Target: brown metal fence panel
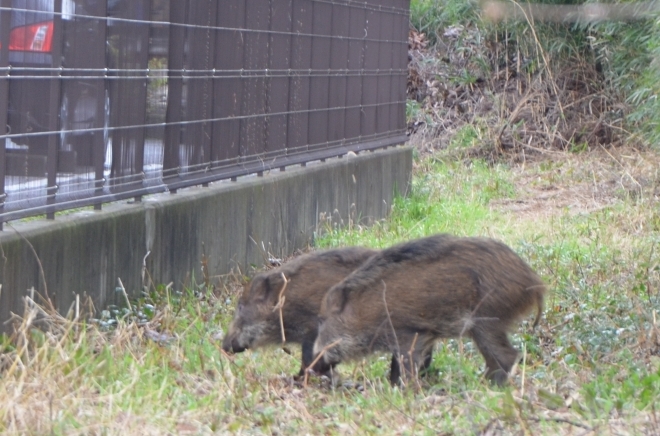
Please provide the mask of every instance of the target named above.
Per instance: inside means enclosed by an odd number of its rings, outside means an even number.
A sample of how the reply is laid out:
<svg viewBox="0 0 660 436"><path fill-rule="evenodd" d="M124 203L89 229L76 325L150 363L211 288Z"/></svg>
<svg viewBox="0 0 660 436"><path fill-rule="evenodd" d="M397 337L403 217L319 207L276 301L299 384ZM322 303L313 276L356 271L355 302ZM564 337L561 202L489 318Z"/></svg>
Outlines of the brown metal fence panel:
<svg viewBox="0 0 660 436"><path fill-rule="evenodd" d="M331 109L328 115L328 140L330 144L338 144L343 142L346 137L345 133L346 117L346 101L348 62L348 44L350 17L350 8L346 5L332 4L332 22L330 46L330 64L328 93L329 99L328 105Z"/></svg>
<svg viewBox="0 0 660 436"><path fill-rule="evenodd" d="M362 8L352 8L349 15L348 66L346 104L347 105L345 123L346 121L346 138L359 138L362 133L362 112L361 107L363 92L363 76L365 49L364 43L361 39L365 37L367 29L365 28L366 14L366 9Z"/></svg>
<svg viewBox="0 0 660 436"><path fill-rule="evenodd" d="M271 20L269 40L269 60L266 87L267 104L266 109L267 113L276 114L266 118L266 153L271 154L285 154L288 140L288 130L287 132L289 105L290 78L287 72L291 65L292 37L291 33L292 23L290 16L292 8L292 0L271 2Z"/></svg>
<svg viewBox="0 0 660 436"><path fill-rule="evenodd" d="M182 125L182 140L179 151L179 164L180 172L185 172L188 178L207 170L210 161L212 101L213 91L212 69L214 64L215 48L214 29L216 25L216 10L218 1L189 1L187 7L186 31L184 47L184 71L182 104L183 118L188 124Z"/></svg>
<svg viewBox="0 0 660 436"><path fill-rule="evenodd" d="M118 2L113 11L112 19L108 21L107 37L108 41L108 66L114 80L109 80L110 112L111 123L115 128L110 135L111 162L109 178L114 193L137 189L142 186L144 153L147 92L147 77L149 37L149 27L146 23L150 16L150 0L133 0L129 2Z"/></svg>
<svg viewBox="0 0 660 436"><path fill-rule="evenodd" d="M268 32L270 25L270 9L268 0L246 0L246 18L245 25L247 30L244 34L245 41L243 64L245 71L245 76L242 82L243 94L242 111L243 119L241 123L241 158L248 160L262 158L265 151L265 136L266 128L264 114L267 108L265 71L268 67Z"/></svg>
<svg viewBox="0 0 660 436"><path fill-rule="evenodd" d="M308 138L310 148L316 149L324 147L328 139L329 78L328 74L330 67L330 55L332 24L332 4L318 1L312 3L312 41L310 90L309 107L310 113L309 117Z"/></svg>
<svg viewBox="0 0 660 436"><path fill-rule="evenodd" d="M244 0L225 0L222 7L218 8L217 19L215 64L213 96L213 114L214 119L212 137L213 144L212 151L212 160L218 167L221 162L234 163L240 154L240 121L242 99L242 87L240 73L243 62L243 54L245 41L242 30L245 26L245 11L246 5ZM222 101L224 104L215 104Z"/></svg>
<svg viewBox="0 0 660 436"><path fill-rule="evenodd" d="M310 78L308 71L311 67L312 47L312 12L313 2L306 0L293 0L292 22L292 50L291 61L292 75L289 99L289 109L288 144L289 153L300 153L307 149L309 133L309 114L307 110L309 106Z"/></svg>
<svg viewBox="0 0 660 436"><path fill-rule="evenodd" d="M382 148L405 141L405 91L407 67L408 0L223 0L0 0L0 120L9 127L0 137L0 223L42 213L52 218L57 211L108 202L207 183L367 149Z"/></svg>

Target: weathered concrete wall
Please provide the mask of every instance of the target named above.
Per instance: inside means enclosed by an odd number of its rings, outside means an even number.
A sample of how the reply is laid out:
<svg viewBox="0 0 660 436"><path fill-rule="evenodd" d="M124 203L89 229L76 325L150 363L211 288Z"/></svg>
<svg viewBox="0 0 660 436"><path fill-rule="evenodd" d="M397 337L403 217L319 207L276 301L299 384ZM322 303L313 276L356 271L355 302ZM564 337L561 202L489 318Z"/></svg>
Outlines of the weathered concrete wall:
<svg viewBox="0 0 660 436"><path fill-rule="evenodd" d="M142 260L146 257L147 270L156 283L173 283L177 289L190 282L192 274L201 282L201 259L206 255L210 275L224 274L238 266L244 271L249 264L263 265L265 259L263 249L275 256L287 255L310 244L322 213L333 216L335 222L340 217L347 223L350 216L366 221L385 217L389 213L395 191L405 193L410 182L412 163L411 148L392 148L386 150L309 165L305 168L287 168L285 172L270 172L261 177L244 177L235 182L220 182L209 186L182 190L175 194L163 194L146 197L142 203L108 205L101 211L86 211L62 216L53 221L42 220L8 225L0 235L0 331L10 328L4 324L12 312L23 313L23 298L33 286L41 295L47 294L61 311L68 311L77 294L91 296L97 308L120 300L121 295L115 291L120 277L129 294L142 288Z"/></svg>

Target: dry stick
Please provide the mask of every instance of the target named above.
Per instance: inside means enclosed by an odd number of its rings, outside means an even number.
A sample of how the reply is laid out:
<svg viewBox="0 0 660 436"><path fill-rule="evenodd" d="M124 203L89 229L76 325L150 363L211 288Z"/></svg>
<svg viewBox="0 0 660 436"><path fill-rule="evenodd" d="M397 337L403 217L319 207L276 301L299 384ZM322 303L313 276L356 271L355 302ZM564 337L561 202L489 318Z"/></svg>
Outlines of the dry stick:
<svg viewBox="0 0 660 436"><path fill-rule="evenodd" d="M529 427L526 422L523 418L521 409L519 404L514 401L514 408L516 415L517 418L523 430L524 435L527 436L532 434L529 429Z"/></svg>
<svg viewBox="0 0 660 436"><path fill-rule="evenodd" d="M281 331L282 343L283 345L286 341L284 328L283 321L283 314L282 309L285 301L284 292L288 284L289 280L288 281L283 273L281 273L281 276L284 281L284 285L280 291L278 298L278 303L274 307L272 311L279 310L279 318Z"/></svg>
<svg viewBox="0 0 660 436"><path fill-rule="evenodd" d="M411 371L411 373L413 377L417 382L417 386L420 390L421 389L421 385L419 383L419 378L417 377L418 373L418 369L416 365L415 364L413 357L413 353L418 337L418 332L416 332L414 337L410 348L408 352Z"/></svg>
<svg viewBox="0 0 660 436"><path fill-rule="evenodd" d="M560 423L564 423L587 430L590 432L595 431L596 427L591 427L587 425L578 422L563 418L557 417L546 417L542 418L532 417L528 417L527 419L534 422L549 421Z"/></svg>
<svg viewBox="0 0 660 436"><path fill-rule="evenodd" d="M525 387L525 383L526 363L526 357L527 353L526 348L526 344L523 344L523 360L521 378L521 398L524 399Z"/></svg>
<svg viewBox="0 0 660 436"><path fill-rule="evenodd" d="M559 99L559 90L554 78L551 70L549 66L550 64L545 52L542 47L540 43L534 27L533 17L530 17L521 5L517 1L513 1L514 5L519 8L524 15L525 19L529 26L533 36L542 58L545 63L551 83L554 89L555 94L558 98L557 102L559 106L559 111L563 118L564 115L564 110L560 100Z"/></svg>
<svg viewBox="0 0 660 436"><path fill-rule="evenodd" d="M148 293L149 287L149 283L154 289L154 291L156 291L155 286L151 277L147 269L146 262L148 256L149 256L151 252L149 249L146 254L143 258L141 274L142 281L142 285ZM149 281L146 287L144 285L145 281L145 277L146 275Z"/></svg>
<svg viewBox="0 0 660 436"><path fill-rule="evenodd" d="M341 338L327 345L322 349L318 355L305 370L305 374L303 386L306 387L308 382L309 370L314 367L317 362L319 361L328 350L337 345L343 340Z"/></svg>
<svg viewBox="0 0 660 436"><path fill-rule="evenodd" d="M651 284L649 278L650 276L650 272L658 265L655 265L651 266L651 261L654 251L655 245L655 241L654 241L651 247L651 248L648 259L646 269L646 278L647 276L646 285L647 297L649 301L649 304L652 304L651 297L652 292L651 289Z"/></svg>
<svg viewBox="0 0 660 436"><path fill-rule="evenodd" d="M260 249L260 253L263 258L265 264L269 264L268 254L263 245L263 240L261 245L257 243L257 241L251 236L249 236L249 239L254 243L258 250L259 249Z"/></svg>
<svg viewBox="0 0 660 436"><path fill-rule="evenodd" d="M412 374L414 375L415 373L416 368L414 367L413 356L414 347L415 347L418 337L418 332L416 332L413 339L410 349L409 348L408 353L410 364L410 369Z"/></svg>
<svg viewBox="0 0 660 436"><path fill-rule="evenodd" d="M118 277L118 281L121 288L126 301L129 309L132 313L132 307L126 292L125 288L121 280L122 279Z"/></svg>

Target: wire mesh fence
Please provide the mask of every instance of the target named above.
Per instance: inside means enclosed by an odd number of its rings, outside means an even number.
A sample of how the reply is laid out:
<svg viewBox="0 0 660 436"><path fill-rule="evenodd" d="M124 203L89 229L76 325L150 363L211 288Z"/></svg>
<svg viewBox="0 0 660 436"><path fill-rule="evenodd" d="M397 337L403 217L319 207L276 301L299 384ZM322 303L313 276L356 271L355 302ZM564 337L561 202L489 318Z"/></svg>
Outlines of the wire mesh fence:
<svg viewBox="0 0 660 436"><path fill-rule="evenodd" d="M386 147L405 141L405 89L407 70L408 0L80 0L0 0L0 120L6 120L7 128L0 151L0 222L44 213L52 218L57 211L129 198L139 199L145 194L163 192L341 155L347 152Z"/></svg>

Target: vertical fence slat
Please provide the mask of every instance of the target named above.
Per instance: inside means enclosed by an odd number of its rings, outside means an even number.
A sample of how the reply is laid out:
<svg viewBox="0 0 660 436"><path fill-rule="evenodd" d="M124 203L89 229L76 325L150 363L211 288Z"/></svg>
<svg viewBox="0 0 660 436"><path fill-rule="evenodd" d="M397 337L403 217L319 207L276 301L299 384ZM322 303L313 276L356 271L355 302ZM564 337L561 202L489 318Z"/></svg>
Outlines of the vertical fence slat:
<svg viewBox="0 0 660 436"><path fill-rule="evenodd" d="M106 114L109 110L109 95L103 75L100 71L95 71L94 74L99 76L99 80L94 80L95 85L96 105L94 127L105 129L103 130L94 132L92 141L92 158L90 163L94 169L95 189L97 195L101 194L103 190L104 180L104 166L108 136L109 118L106 118ZM105 18L107 14L107 6L106 2L100 2L95 5L95 10L86 12L100 18L95 20L93 28L96 35L94 39L95 47L89 47L85 54L89 59L91 68L99 68L106 65L106 59L107 21ZM99 203L95 205L95 209L100 210L102 205Z"/></svg>
<svg viewBox="0 0 660 436"><path fill-rule="evenodd" d="M313 27L311 68L313 73L310 83L310 92L309 107L310 111L309 122L309 146L314 149L324 147L328 139L328 106L329 102L328 93L330 83L328 73L330 66L330 53L331 41L330 37L332 29L332 4L320 2L313 2Z"/></svg>
<svg viewBox="0 0 660 436"><path fill-rule="evenodd" d="M399 84L397 96L397 100L401 102L399 105L399 114L398 118L399 122L398 126L400 130L405 131L406 127L406 97L408 78L408 32L410 20L408 15L401 15L399 18L399 31L396 35L396 39L406 43L400 45L399 56L400 68L407 72L400 75L399 78ZM410 0L402 0L400 6L406 10L410 9Z"/></svg>
<svg viewBox="0 0 660 436"><path fill-rule="evenodd" d="M348 67L351 73L347 79L346 100L346 104L348 108L346 111L346 137L350 139L355 140L361 136L361 111L360 106L362 102L362 97L363 77L359 74L364 67L364 42L359 39L364 37L366 31L365 27L366 13L365 9L361 8L353 8L350 10L349 23L349 35L350 37L348 49Z"/></svg>
<svg viewBox="0 0 660 436"><path fill-rule="evenodd" d="M271 28L273 32L270 36L269 70L277 77L267 78L268 100L268 111L272 113L283 113L289 111L289 89L290 79L286 76L286 72L291 66L291 20L292 0L271 0ZM288 119L287 114L267 117L267 140L266 149L269 154L282 154L286 148L287 142L287 129Z"/></svg>
<svg viewBox="0 0 660 436"><path fill-rule="evenodd" d="M362 136L370 137L377 132L376 106L374 106L378 100L378 89L377 76L373 76L373 72L378 69L379 63L379 48L376 40L378 40L380 27L378 20L378 13L372 9L366 10L366 20L364 30L364 68L367 72L362 81L362 103L363 107L361 112L362 116L361 119L362 123L361 130Z"/></svg>
<svg viewBox="0 0 660 436"><path fill-rule="evenodd" d="M328 140L332 143L338 143L346 138L345 132L346 118L346 109L337 109L346 107L347 77L343 72L348 68L348 40L350 19L348 6L343 4L332 4L332 32L330 63L330 67L333 72L329 80L328 94L330 110L328 116Z"/></svg>
<svg viewBox="0 0 660 436"><path fill-rule="evenodd" d="M259 115L263 115L267 105L266 96L266 89L265 70L268 66L268 32L270 25L270 9L269 0L246 0L246 24L244 56L243 64L246 71L246 77L243 81L243 98L242 115L250 115L252 116L241 121L241 156L254 158L263 154L265 150L265 139L266 127L265 118Z"/></svg>
<svg viewBox="0 0 660 436"><path fill-rule="evenodd" d="M397 71L390 76L389 103L390 101L390 116L388 124L390 130L397 130L401 129L399 118L401 114L400 107L402 105L395 103L401 99L399 89L402 85L405 91L407 83L402 84L400 70L407 71L407 43L404 51L401 44L397 42L401 40L400 35L403 30L406 34L407 39L407 29L402 29L402 14L398 13L392 15L392 23L390 35L388 38L393 42L389 43L392 56L390 60L390 68ZM402 0L392 0L391 2L393 7L398 8L402 7Z"/></svg>
<svg viewBox="0 0 660 436"><path fill-rule="evenodd" d="M49 110L48 123L48 130L56 133L59 129L59 112L61 100L61 85L60 70L62 59L63 38L62 19L62 0L54 0L54 9L52 47L52 71L51 75L48 105ZM48 195L47 200L48 205L54 204L57 187L57 162L59 142L59 136L54 133L49 133L47 143L47 191ZM47 219L55 219L55 212L47 212Z"/></svg>
<svg viewBox="0 0 660 436"><path fill-rule="evenodd" d="M217 12L217 23L220 28L217 32L215 61L216 77L213 92L214 118L222 120L214 123L213 130L212 159L216 161L237 159L240 152L240 119L229 119L241 115L242 87L241 79L237 77L237 73L242 67L244 44L244 35L242 30L245 23L245 0L227 0L222 3Z"/></svg>
<svg viewBox="0 0 660 436"><path fill-rule="evenodd" d="M183 128L183 153L185 157L184 166L192 170L199 170L206 166L210 159L210 150L211 124L209 120L212 113L212 81L210 72L213 67L215 51L215 39L211 29L216 25L216 10L218 2L211 0L194 0L189 2L186 24L190 25L186 28L185 59L184 63L187 73L184 82L184 92L185 98L183 104L184 121L191 122Z"/></svg>
<svg viewBox="0 0 660 436"><path fill-rule="evenodd" d="M147 77L149 38L149 25L139 25L139 21L147 19L150 15L150 0L134 0L130 2L120 3L116 12L118 20L113 20L108 32L111 43L109 56L111 68L120 70L118 76L126 79L112 81L110 100L112 125L120 128L112 132L112 154L111 177L114 182L114 191L133 189L142 182L144 155L145 129L141 126L146 122Z"/></svg>
<svg viewBox="0 0 660 436"><path fill-rule="evenodd" d="M379 36L382 41L377 43L379 53L378 57L377 80L377 101L378 105L377 110L377 131L380 135L390 130L389 126L390 108L388 103L390 99L391 77L389 74L385 74L390 68L392 64L393 51L391 43L385 41L392 40L392 28L394 23L393 16L390 12L384 11L380 13L380 19ZM387 0L383 0L383 6L391 6L391 1Z"/></svg>
<svg viewBox="0 0 660 436"><path fill-rule="evenodd" d="M403 14L398 16L397 24L398 22L397 31L392 39L403 42L399 44L398 55L393 62L394 66L404 72L399 75L398 78L393 80L396 85L394 96L394 101L398 101L403 103L397 104L397 123L393 124L403 133L406 128L406 107L405 103L407 94L407 85L408 53L407 46L409 27L409 16ZM396 5L403 10L409 10L410 6L410 0L399 0Z"/></svg>
<svg viewBox="0 0 660 436"><path fill-rule="evenodd" d="M312 2L305 0L293 0L292 23L292 32L291 67L295 73L291 80L291 89L289 97L289 106L290 110L288 132L288 146L289 152L300 152L307 149L309 134L309 113L304 111L308 109L310 88L310 76L304 71L310 67L312 48L312 39L309 35L312 31Z"/></svg>
<svg viewBox="0 0 660 436"><path fill-rule="evenodd" d="M168 91L166 115L166 124L164 148L163 179L167 183L168 179L176 176L180 164L179 155L179 149L181 141L181 132L183 84L183 79L185 32L184 24L188 0L170 0L170 22L168 60Z"/></svg>
<svg viewBox="0 0 660 436"><path fill-rule="evenodd" d="M9 66L9 51L8 44L3 44L0 48L0 126L0 138L7 133L7 121L9 98L8 100L9 74L9 70L3 70ZM2 8L0 11L0 41L9 41L11 13L9 9L11 6L11 0L1 0L0 5ZM4 213L5 197L6 156L6 138L0 139L0 214ZM0 219L0 231L3 227L3 223Z"/></svg>

